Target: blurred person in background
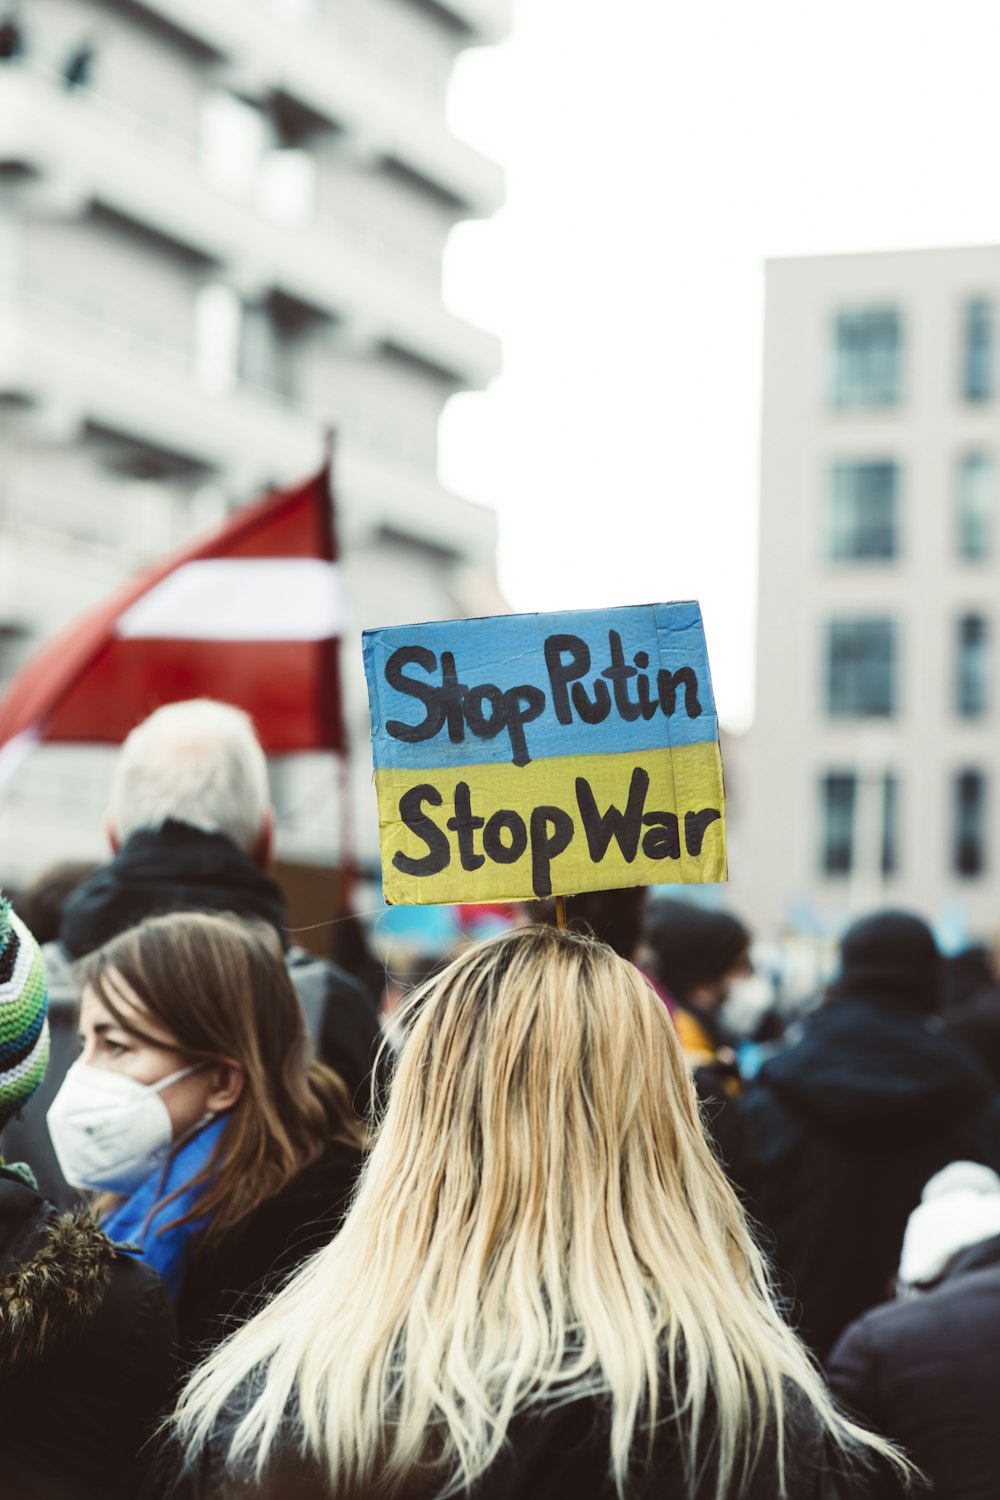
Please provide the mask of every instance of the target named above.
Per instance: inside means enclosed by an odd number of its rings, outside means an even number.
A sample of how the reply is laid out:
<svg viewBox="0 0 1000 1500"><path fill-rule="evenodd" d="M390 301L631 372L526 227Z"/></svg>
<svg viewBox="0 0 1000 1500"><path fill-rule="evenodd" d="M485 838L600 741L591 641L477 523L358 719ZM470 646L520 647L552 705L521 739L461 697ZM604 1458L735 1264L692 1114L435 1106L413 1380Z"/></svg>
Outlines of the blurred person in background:
<svg viewBox="0 0 1000 1500"><path fill-rule="evenodd" d="M564 898L565 921L567 929L584 934L592 934L622 957L631 961L637 959L643 940L647 892L644 886L578 893ZM554 899L529 903L527 910L531 920L557 926L557 907Z"/></svg>
<svg viewBox="0 0 1000 1500"><path fill-rule="evenodd" d="M706 1143L688 1070L667 1012L635 968L592 938L533 924L468 949L434 980L415 1007L382 1126L345 1228L273 1302L197 1371L180 1405L179 1432L190 1459L169 1492L176 1497L336 1497L346 1500L453 1495L588 1500L671 1495L680 1500L816 1500L830 1468L846 1453L886 1453L840 1417L807 1356L772 1304L764 1268L731 1190Z"/></svg>
<svg viewBox="0 0 1000 1500"><path fill-rule="evenodd" d="M451 960L450 956L399 952L386 963L385 984L380 1003L380 1017L385 1037L396 1052L401 1047L404 1034L400 1023L412 995L445 968Z"/></svg>
<svg viewBox="0 0 1000 1500"><path fill-rule="evenodd" d="M943 986L942 1011L946 1018L954 1011L960 1009L968 1002L984 992L996 994L999 989L993 954L985 944L973 944L943 960Z"/></svg>
<svg viewBox="0 0 1000 1500"><path fill-rule="evenodd" d="M59 942L74 961L146 917L172 911L221 911L265 921L278 935L319 1056L341 1075L361 1111L380 1035L374 1003L361 985L337 966L289 944L286 909L280 889L267 873L272 863L275 817L269 798L266 761L249 717L238 708L208 700L192 700L163 706L133 730L123 744L115 768L106 826L113 857L73 893L65 907Z"/></svg>
<svg viewBox="0 0 1000 1500"><path fill-rule="evenodd" d="M52 866L36 879L25 891L17 908L39 944L44 946L58 939L66 902L76 889L100 867L94 861L65 861Z"/></svg>
<svg viewBox="0 0 1000 1500"><path fill-rule="evenodd" d="M149 1462L147 1443L170 1393L175 1326L169 1299L159 1276L117 1249L86 1213L61 1214L39 1194L26 1167L0 1164L0 1478L0 1493L12 1500L135 1500ZM0 897L0 1125L28 1104L46 1071L49 1041L46 1017L46 975L42 958L29 930Z"/></svg>
<svg viewBox="0 0 1000 1500"><path fill-rule="evenodd" d="M73 963L146 917L174 911L220 911L266 922L277 934L317 1052L344 1080L359 1116L366 1113L371 1096L372 1065L382 1039L375 1005L362 985L334 964L290 945L283 894L268 873L273 853L274 812L269 799L266 760L249 717L238 708L208 700L191 700L161 707L132 731L117 756L106 823L113 856L66 896L57 943L44 945L57 1037L44 1103L49 1104L73 1055L72 1029L78 992L72 973ZM52 1200L67 1206L74 1196L62 1178L38 1118L29 1118L17 1132L16 1150L32 1167Z"/></svg>
<svg viewBox="0 0 1000 1500"><path fill-rule="evenodd" d="M974 945L949 960L947 966L947 998L943 1017L950 1030L962 1039L989 1073L996 1087L1000 1087L1000 985L997 975L995 953L984 945Z"/></svg>
<svg viewBox="0 0 1000 1500"><path fill-rule="evenodd" d="M353 977L363 988L371 1003L377 1010L385 983L385 966L374 950L365 923L356 913L343 910L339 900L331 919L329 947L329 956L335 965Z"/></svg>
<svg viewBox="0 0 1000 1500"><path fill-rule="evenodd" d="M1000 1389L1000 1177L990 1169L971 1162L955 1162L931 1179L907 1225L899 1269L898 1299L868 1311L845 1332L828 1359L828 1378L836 1396L860 1421L902 1445L931 1482L936 1500L994 1500L1000 1493L1000 1439L997 1432L997 1393ZM901 1491L887 1474L876 1491L878 1500L893 1500Z"/></svg>
<svg viewBox="0 0 1000 1500"><path fill-rule="evenodd" d="M6 9L0 17L0 63L16 62L24 56L26 51L24 34L18 7Z"/></svg>
<svg viewBox="0 0 1000 1500"><path fill-rule="evenodd" d="M736 1047L737 1035L725 1018L727 1004L754 975L750 952L751 933L738 918L726 912L706 909L680 900L660 899L649 904L646 920L646 933L656 975L671 997L674 1021L684 1050L703 1097L718 1099L737 1093L740 1085Z"/></svg>
<svg viewBox="0 0 1000 1500"><path fill-rule="evenodd" d="M988 1076L964 1045L944 1029L937 1014L941 1000L941 961L930 927L915 915L886 909L851 925L841 942L839 974L824 1004L808 1018L801 1039L764 1063L758 1077L733 1108L734 1127L727 1135L726 1161L753 1214L773 1240L774 1259L801 1335L822 1358L849 1322L887 1296L898 1263L906 1223L928 1178L951 1161L967 1158L1000 1168L1000 1104Z"/></svg>
<svg viewBox="0 0 1000 1500"><path fill-rule="evenodd" d="M77 1188L101 1194L94 1204L107 1235L137 1250L161 1274L175 1302L182 1343L188 1356L219 1338L306 1256L329 1241L338 1229L360 1165L362 1132L343 1082L332 1070L314 1060L299 1004L273 930L223 915L176 914L148 920L106 944L81 965L81 1058L69 1071L47 1117L55 1149L66 1179Z"/></svg>
<svg viewBox="0 0 1000 1500"><path fill-rule="evenodd" d="M76 888L99 867L92 862L62 862L44 872L27 888L17 908L42 949L47 972L50 1051L48 1070L38 1089L33 1108L25 1118L13 1118L2 1133L2 1149L14 1159L29 1161L41 1193L56 1206L66 1210L78 1202L78 1195L62 1178L43 1119L78 1051L76 1019L79 996L68 954L56 943L66 901Z"/></svg>

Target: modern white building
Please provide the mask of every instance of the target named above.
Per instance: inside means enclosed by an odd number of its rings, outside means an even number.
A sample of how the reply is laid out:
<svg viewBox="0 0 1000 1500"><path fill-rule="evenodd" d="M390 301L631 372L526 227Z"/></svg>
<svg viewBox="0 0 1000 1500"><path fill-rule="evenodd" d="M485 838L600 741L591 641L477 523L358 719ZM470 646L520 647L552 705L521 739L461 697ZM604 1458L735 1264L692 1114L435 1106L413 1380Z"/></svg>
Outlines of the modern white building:
<svg viewBox="0 0 1000 1500"><path fill-rule="evenodd" d="M761 925L831 928L877 903L905 905L965 936L987 937L1000 926L1000 690L997 643L1000 628L1000 529L997 524L997 464L1000 457L1000 366L997 355L1000 247L779 260L767 266L756 717L749 738L742 853L732 895Z"/></svg>
<svg viewBox="0 0 1000 1500"><path fill-rule="evenodd" d="M215 523L273 483L305 478L319 466L324 423L339 429L338 508L352 627L345 649L349 723L356 751L357 832L363 856L377 850L359 636L364 626L495 609L495 516L445 491L436 479L438 417L452 393L483 388L499 370L498 341L447 312L441 297L442 250L456 220L492 215L503 199L502 172L447 130L446 87L459 50L500 40L509 26L509 0L33 0L0 16L10 24L0 63L0 683L37 642L114 588L131 571ZM22 881L56 858L97 855L108 754L51 748L25 765L0 809L0 879ZM285 854L329 859L339 839L334 780L326 763L276 771Z"/></svg>

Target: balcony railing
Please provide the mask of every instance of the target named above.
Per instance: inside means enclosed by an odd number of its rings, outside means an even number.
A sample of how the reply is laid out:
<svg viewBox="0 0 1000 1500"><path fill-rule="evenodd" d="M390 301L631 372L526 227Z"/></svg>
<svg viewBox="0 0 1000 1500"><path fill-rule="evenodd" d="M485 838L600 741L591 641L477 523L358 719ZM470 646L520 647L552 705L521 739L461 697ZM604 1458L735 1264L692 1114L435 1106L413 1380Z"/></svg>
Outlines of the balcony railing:
<svg viewBox="0 0 1000 1500"><path fill-rule="evenodd" d="M357 320L447 373L460 384L483 385L499 368L497 340L448 313L413 275L414 260L370 230L324 216L296 228L267 217L250 183L245 192L224 190L194 170L189 146L165 141L158 127L137 141L138 128L125 128L132 117L97 94L66 94L36 72L20 69L9 72L0 101L0 156L9 161L24 161L44 180L48 171L56 190L76 182L83 197L93 197L242 276L249 272L339 319Z"/></svg>

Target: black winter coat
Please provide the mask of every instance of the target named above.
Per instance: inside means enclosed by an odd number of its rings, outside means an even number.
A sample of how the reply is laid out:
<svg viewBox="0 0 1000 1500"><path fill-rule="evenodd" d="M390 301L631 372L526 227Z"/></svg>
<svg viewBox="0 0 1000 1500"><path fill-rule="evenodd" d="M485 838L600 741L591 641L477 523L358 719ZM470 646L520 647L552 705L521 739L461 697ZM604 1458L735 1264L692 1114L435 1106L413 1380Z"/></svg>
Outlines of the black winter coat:
<svg viewBox="0 0 1000 1500"><path fill-rule="evenodd" d="M217 1243L195 1251L184 1278L177 1314L185 1362L190 1364L248 1318L268 1295L273 1293L304 1260L330 1242L342 1224L361 1164L360 1152L335 1141L320 1160L300 1172L284 1190L265 1201Z"/></svg>
<svg viewBox="0 0 1000 1500"><path fill-rule="evenodd" d="M846 998L826 1006L814 1015L802 1040L767 1062L746 1095L732 1106L724 1149L731 1176L744 1195L750 1214L761 1223L801 1335L822 1358L849 1322L890 1295L906 1222L929 1178L953 1160L970 1158L1000 1170L1000 1105L988 1078L964 1045L921 1015L874 1002Z"/></svg>
<svg viewBox="0 0 1000 1500"><path fill-rule="evenodd" d="M149 1440L170 1394L176 1329L167 1291L155 1272L115 1248L86 1215L60 1215L14 1171L0 1168L0 1495L5 1500L134 1500L150 1460Z"/></svg>
<svg viewBox="0 0 1000 1500"><path fill-rule="evenodd" d="M587 1397L540 1414L518 1417L511 1426L503 1453L470 1492L460 1492L468 1500L618 1500L610 1472L610 1421L605 1401ZM205 1452L201 1466L160 1485L156 1500L333 1500L387 1500L380 1486L357 1493L330 1489L317 1469L286 1447L259 1483L227 1477L220 1456L224 1441ZM820 1426L813 1413L793 1398L786 1407L786 1466L787 1500L868 1500L868 1482L857 1473L835 1476ZM711 1463L695 1486L687 1482L675 1425L667 1419L658 1425L650 1465L636 1465L625 1488L625 1500L715 1500ZM776 1447L773 1430L768 1430L760 1463L749 1489L732 1490L726 1500L775 1500L778 1494ZM393 1500L435 1500L440 1487L418 1479L392 1492ZM233 1410L233 1422L243 1413Z"/></svg>
<svg viewBox="0 0 1000 1500"><path fill-rule="evenodd" d="M136 831L113 858L78 887L66 902L59 940L73 959L78 959L149 916L179 911L222 912L263 920L273 927L289 955L289 970L302 999L309 1027L321 1059L338 1071L353 1096L367 1086L381 1033L374 1001L350 974L327 960L312 958L300 949L288 949L287 916L283 896L277 884L228 838L168 819L160 829Z"/></svg>
<svg viewBox="0 0 1000 1500"><path fill-rule="evenodd" d="M1000 1236L963 1251L934 1290L872 1309L848 1329L828 1359L829 1383L843 1405L855 1412L863 1423L901 1444L931 1481L934 1500L996 1500L1000 1493L1000 1424L997 1407L1000 1390ZM901 1491L884 1480L877 1500L894 1500Z"/></svg>

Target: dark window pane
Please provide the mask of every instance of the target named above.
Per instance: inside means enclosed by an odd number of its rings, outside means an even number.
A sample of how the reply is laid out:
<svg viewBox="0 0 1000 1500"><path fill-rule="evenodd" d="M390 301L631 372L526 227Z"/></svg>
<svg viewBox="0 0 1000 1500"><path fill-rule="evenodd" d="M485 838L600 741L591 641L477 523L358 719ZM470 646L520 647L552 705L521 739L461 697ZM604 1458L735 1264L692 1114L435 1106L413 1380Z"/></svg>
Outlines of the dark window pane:
<svg viewBox="0 0 1000 1500"><path fill-rule="evenodd" d="M986 779L980 772L968 770L957 775L954 784L954 830L953 863L955 872L964 876L974 876L982 873L986 864Z"/></svg>
<svg viewBox="0 0 1000 1500"><path fill-rule="evenodd" d="M828 629L826 675L828 713L834 717L890 717L895 711L895 629L892 621L884 619L832 620Z"/></svg>
<svg viewBox="0 0 1000 1500"><path fill-rule="evenodd" d="M851 873L854 857L854 824L856 793L856 776L852 773L830 773L821 780L821 833L820 866L824 874L843 875Z"/></svg>
<svg viewBox="0 0 1000 1500"><path fill-rule="evenodd" d="M895 875L899 869L899 843L900 799L899 778L894 774L888 771L884 778L881 866L883 876Z"/></svg>
<svg viewBox="0 0 1000 1500"><path fill-rule="evenodd" d="M870 308L837 314L834 322L833 375L833 400L836 405L844 407L894 405L900 400L902 348L901 319L897 309Z"/></svg>
<svg viewBox="0 0 1000 1500"><path fill-rule="evenodd" d="M963 558L978 560L988 557L991 553L995 494L995 476L993 460L988 454L972 453L964 456L960 461L958 475L958 551Z"/></svg>
<svg viewBox="0 0 1000 1500"><path fill-rule="evenodd" d="M976 402L988 400L993 394L993 314L992 303L983 299L974 299L967 304L965 311L963 369L963 394L967 400Z"/></svg>
<svg viewBox="0 0 1000 1500"><path fill-rule="evenodd" d="M987 711L989 679L989 633L987 620L977 615L968 615L958 621L956 692L956 710L962 717L979 717Z"/></svg>
<svg viewBox="0 0 1000 1500"><path fill-rule="evenodd" d="M834 464L831 477L830 556L836 560L891 559L897 554L897 518L898 466L890 461L843 463Z"/></svg>

